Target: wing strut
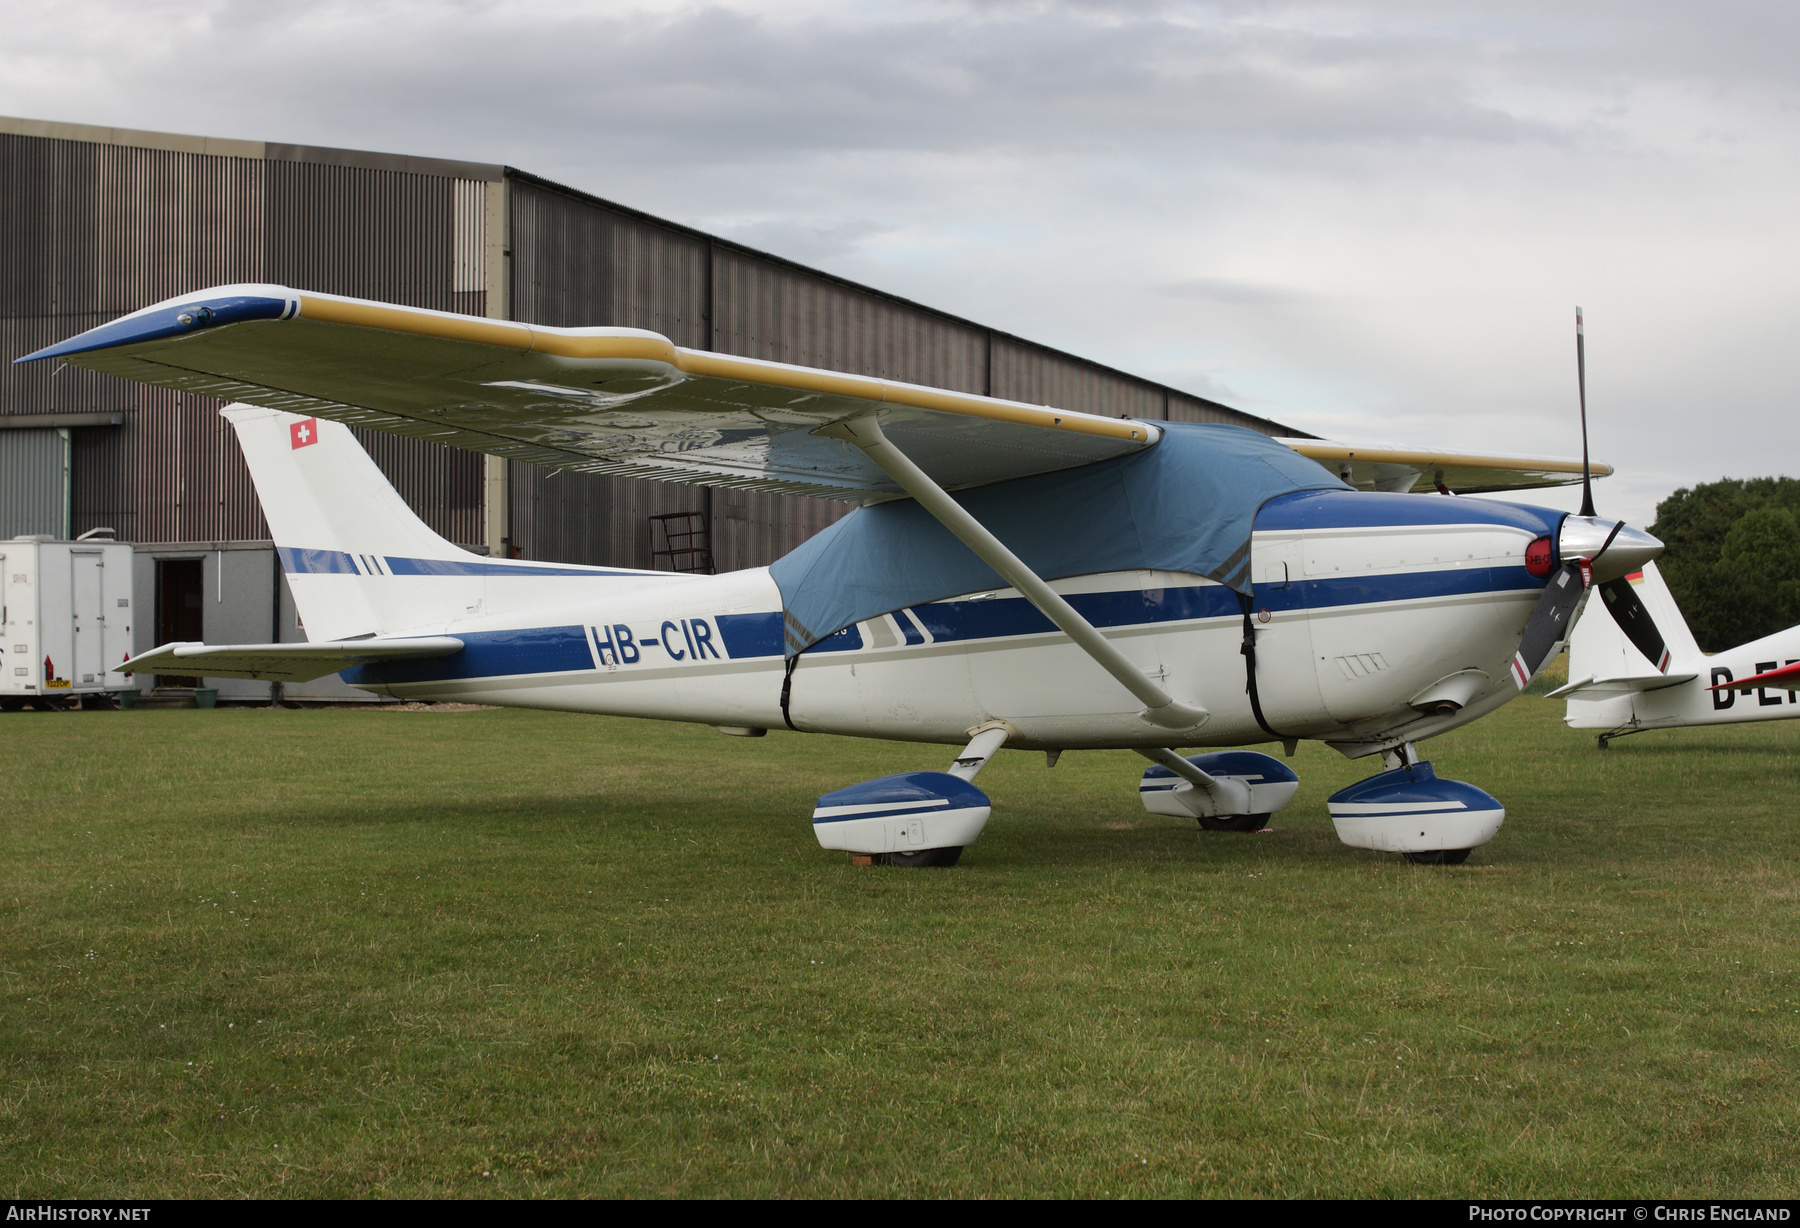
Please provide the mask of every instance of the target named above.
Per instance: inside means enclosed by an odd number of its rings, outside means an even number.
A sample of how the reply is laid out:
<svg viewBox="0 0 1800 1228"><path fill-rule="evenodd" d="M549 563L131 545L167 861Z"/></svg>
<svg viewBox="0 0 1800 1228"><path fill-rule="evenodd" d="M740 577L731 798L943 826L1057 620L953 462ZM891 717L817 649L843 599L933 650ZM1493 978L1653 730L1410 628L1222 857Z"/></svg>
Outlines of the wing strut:
<svg viewBox="0 0 1800 1228"><path fill-rule="evenodd" d="M858 447L908 494L938 520L1147 707L1141 716L1150 723L1172 730L1193 729L1209 720L1207 709L1182 703L1171 697L971 515L885 436L874 416L862 416L823 427L816 433L844 439Z"/></svg>

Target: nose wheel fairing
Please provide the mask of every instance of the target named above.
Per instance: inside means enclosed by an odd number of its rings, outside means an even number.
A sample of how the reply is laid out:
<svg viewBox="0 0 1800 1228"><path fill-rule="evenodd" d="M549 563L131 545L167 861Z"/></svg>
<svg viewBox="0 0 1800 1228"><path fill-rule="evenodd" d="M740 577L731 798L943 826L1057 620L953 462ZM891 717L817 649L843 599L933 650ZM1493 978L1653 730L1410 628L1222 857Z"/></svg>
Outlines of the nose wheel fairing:
<svg viewBox="0 0 1800 1228"><path fill-rule="evenodd" d="M1506 811L1499 801L1470 783L1437 778L1430 761L1405 764L1342 789L1328 799L1327 807L1340 840L1347 845L1385 852L1410 854L1465 851L1489 842L1503 823Z"/></svg>

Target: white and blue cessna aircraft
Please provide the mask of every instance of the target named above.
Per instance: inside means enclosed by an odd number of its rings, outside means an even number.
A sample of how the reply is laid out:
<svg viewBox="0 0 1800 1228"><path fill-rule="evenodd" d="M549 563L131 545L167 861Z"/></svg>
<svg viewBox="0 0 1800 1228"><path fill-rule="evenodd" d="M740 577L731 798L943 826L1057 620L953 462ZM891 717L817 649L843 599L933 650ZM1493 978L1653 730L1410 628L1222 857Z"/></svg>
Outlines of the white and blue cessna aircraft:
<svg viewBox="0 0 1800 1228"><path fill-rule="evenodd" d="M1314 440L1277 441L1241 428L1111 419L1050 407L680 348L656 333L618 328L551 329L252 284L213 289L160 303L30 355L226 400L311 643L160 646L131 660L131 671L302 680L333 672L378 694L701 722L746 737L778 728L961 746L947 772L917 771L824 794L811 817L820 845L896 865L950 865L985 827L991 802L972 782L998 749L1131 748L1153 762L1138 784L1145 806L1216 829L1257 830L1294 795L1296 775L1271 755L1227 748L1185 758L1177 749L1319 739L1350 757L1380 756L1384 771L1331 797L1328 808L1345 843L1451 864L1494 836L1505 810L1478 787L1437 777L1413 747L1511 700L1561 645L1589 586L1639 571L1662 547L1622 522L1428 491L1476 492L1575 481L1585 462L1353 448ZM480 558L435 535L403 504L342 422L565 469L853 499L862 506L772 566L709 577Z"/></svg>

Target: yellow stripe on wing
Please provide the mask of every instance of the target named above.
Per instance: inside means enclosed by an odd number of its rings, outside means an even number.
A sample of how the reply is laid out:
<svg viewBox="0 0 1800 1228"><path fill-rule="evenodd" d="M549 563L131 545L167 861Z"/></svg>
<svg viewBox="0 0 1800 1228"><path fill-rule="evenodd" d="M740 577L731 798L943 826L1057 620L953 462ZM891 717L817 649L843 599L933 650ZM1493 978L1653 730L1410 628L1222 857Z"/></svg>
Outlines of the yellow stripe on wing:
<svg viewBox="0 0 1800 1228"><path fill-rule="evenodd" d="M665 363L691 375L928 410L1115 439L1146 442L1150 431L1140 423L847 374L685 349L658 335L603 335L301 293L297 316L310 320L391 331L577 359L653 361Z"/></svg>

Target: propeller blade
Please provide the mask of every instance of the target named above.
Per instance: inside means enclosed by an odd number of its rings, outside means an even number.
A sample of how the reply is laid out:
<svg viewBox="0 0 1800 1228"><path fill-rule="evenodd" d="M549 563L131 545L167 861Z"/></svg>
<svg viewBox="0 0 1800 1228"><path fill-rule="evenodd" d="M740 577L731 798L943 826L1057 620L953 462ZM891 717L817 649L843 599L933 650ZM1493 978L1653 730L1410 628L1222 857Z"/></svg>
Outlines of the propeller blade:
<svg viewBox="0 0 1800 1228"><path fill-rule="evenodd" d="M1672 658L1663 637L1628 578L1619 577L1598 586L1606 608L1620 629L1630 641L1659 672L1667 673Z"/></svg>
<svg viewBox="0 0 1800 1228"><path fill-rule="evenodd" d="M1520 646L1511 663L1511 671L1516 685L1521 692L1566 640L1573 616L1586 589L1590 573L1583 558L1563 563L1546 586L1522 636Z"/></svg>
<svg viewBox="0 0 1800 1228"><path fill-rule="evenodd" d="M1583 498L1580 515L1587 517L1596 516L1592 494L1585 392L1585 350L1583 317L1581 308L1577 305L1576 311L1578 374L1583 459Z"/></svg>

